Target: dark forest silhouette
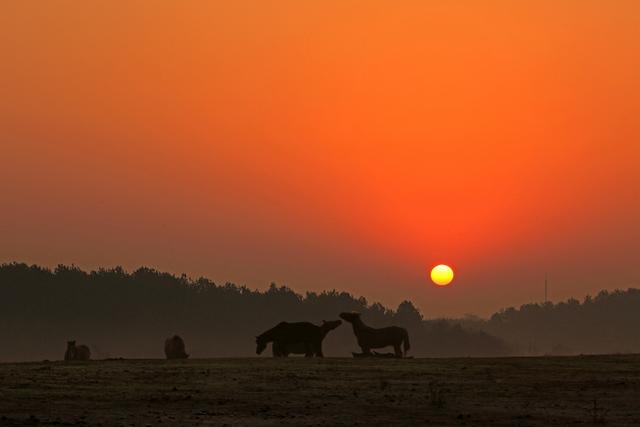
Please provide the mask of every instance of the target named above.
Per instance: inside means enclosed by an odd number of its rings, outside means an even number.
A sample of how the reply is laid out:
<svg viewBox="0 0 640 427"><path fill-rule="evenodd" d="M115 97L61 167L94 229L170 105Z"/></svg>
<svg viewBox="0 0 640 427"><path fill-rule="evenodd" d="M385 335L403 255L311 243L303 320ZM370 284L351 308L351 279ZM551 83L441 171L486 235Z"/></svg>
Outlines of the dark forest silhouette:
<svg viewBox="0 0 640 427"><path fill-rule="evenodd" d="M0 361L60 359L68 340L77 340L91 347L92 358L124 357L129 358L163 358L165 337L177 334L184 338L192 358L255 356L255 336L281 321L306 321L318 324L323 319L334 318L340 312L358 311L372 328L396 325L406 328L411 336L411 354L416 357L439 356L497 356L515 354L640 352L640 291L633 289L600 294L581 303L576 300L558 304L532 304L500 311L487 321L478 318L426 320L410 301L405 301L394 310L336 290L300 295L288 288L274 285L262 292L231 284L219 286L204 278L194 280L143 267L129 274L119 267L86 272L72 266L59 266L53 270L24 264L13 263L0 266L0 340L11 345L0 347ZM325 356L348 356L360 349L350 328L338 328L326 337L323 347Z"/></svg>
<svg viewBox="0 0 640 427"><path fill-rule="evenodd" d="M587 296L582 303L574 298L559 303L525 304L518 309L510 308L500 311L492 316L481 329L499 336L513 344L514 348L521 354L540 354L563 355L595 353L640 353L640 289L631 288L625 291L617 290L612 292L602 291L595 297Z"/></svg>

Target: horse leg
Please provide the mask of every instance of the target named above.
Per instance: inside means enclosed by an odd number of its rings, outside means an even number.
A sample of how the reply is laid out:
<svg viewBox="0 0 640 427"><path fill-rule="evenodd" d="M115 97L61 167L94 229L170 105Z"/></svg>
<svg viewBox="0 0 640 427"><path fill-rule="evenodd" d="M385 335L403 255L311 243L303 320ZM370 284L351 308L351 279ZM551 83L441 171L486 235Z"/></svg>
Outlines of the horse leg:
<svg viewBox="0 0 640 427"><path fill-rule="evenodd" d="M310 358L313 357L314 354L313 347L311 344L312 343L305 342L305 356L306 358Z"/></svg>
<svg viewBox="0 0 640 427"><path fill-rule="evenodd" d="M319 357L323 358L324 357L323 355L322 348L322 344L321 342L316 345L316 356Z"/></svg>
<svg viewBox="0 0 640 427"><path fill-rule="evenodd" d="M283 357L284 353L286 350L285 345L284 345L277 341L273 341L272 346L273 357Z"/></svg>
<svg viewBox="0 0 640 427"><path fill-rule="evenodd" d="M402 358L402 352L400 343L395 343L394 346L395 356L399 358Z"/></svg>

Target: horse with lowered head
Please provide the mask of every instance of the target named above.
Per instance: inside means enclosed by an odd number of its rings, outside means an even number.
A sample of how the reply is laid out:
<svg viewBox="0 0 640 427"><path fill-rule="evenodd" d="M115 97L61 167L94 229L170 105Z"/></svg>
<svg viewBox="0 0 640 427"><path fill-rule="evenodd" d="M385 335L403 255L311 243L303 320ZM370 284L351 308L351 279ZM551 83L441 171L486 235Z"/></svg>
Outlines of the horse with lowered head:
<svg viewBox="0 0 640 427"><path fill-rule="evenodd" d="M185 359L190 356L186 353L185 346L183 339L177 335L173 335L175 336L166 339L164 347L165 354L167 359Z"/></svg>
<svg viewBox="0 0 640 427"><path fill-rule="evenodd" d="M389 346L393 346L396 357L403 357L403 353L400 345L403 345L404 357L410 348L409 336L406 329L401 327L395 326L380 328L374 328L366 325L361 319L361 314L356 312L343 312L339 316L344 320L352 324L353 330L363 354L371 355L371 349L376 349Z"/></svg>
<svg viewBox="0 0 640 427"><path fill-rule="evenodd" d="M286 343L279 341L273 341L272 348L273 357L288 357L289 354L306 354L307 352L304 342ZM321 342L330 331L335 329L342 324L342 320L336 320L328 321L322 320L322 324L319 326L321 335Z"/></svg>
<svg viewBox="0 0 640 427"><path fill-rule="evenodd" d="M256 352L258 355L262 353L269 342L278 342L279 346L287 347L290 345L297 344L303 346L305 357L323 357L322 348L322 341L326 333L323 335L322 331L320 327L309 322L280 322L279 324L256 337Z"/></svg>
<svg viewBox="0 0 640 427"><path fill-rule="evenodd" d="M67 349L65 353L64 360L67 361L83 361L90 360L90 354L91 356L90 349L85 345L76 345L76 340L72 341L67 341Z"/></svg>

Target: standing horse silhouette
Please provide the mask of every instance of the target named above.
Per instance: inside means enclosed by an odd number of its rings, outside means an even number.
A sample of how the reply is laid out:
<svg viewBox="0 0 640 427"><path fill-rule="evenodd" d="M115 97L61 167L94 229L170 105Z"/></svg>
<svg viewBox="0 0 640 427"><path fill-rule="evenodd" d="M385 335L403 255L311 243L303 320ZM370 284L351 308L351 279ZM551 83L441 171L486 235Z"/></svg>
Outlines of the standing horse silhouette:
<svg viewBox="0 0 640 427"><path fill-rule="evenodd" d="M296 322L290 323L286 322L282 322L256 337L256 352L258 355L262 353L269 342L278 342L278 346L285 347L297 344L303 346L305 357L323 357L322 348L322 341L324 337L320 327L308 322Z"/></svg>
<svg viewBox="0 0 640 427"><path fill-rule="evenodd" d="M290 343L285 343L280 341L274 340L272 346L272 352L274 357L288 357L289 354L306 354L307 350L304 342ZM331 330L334 330L342 324L342 320L327 321L323 320L320 326L321 338L321 342Z"/></svg>
<svg viewBox="0 0 640 427"><path fill-rule="evenodd" d="M177 335L173 335L175 336L166 339L164 347L165 355L167 359L185 359L190 356L186 353L185 346L183 339Z"/></svg>
<svg viewBox="0 0 640 427"><path fill-rule="evenodd" d="M395 326L380 328L375 328L367 326L361 319L361 314L356 312L342 312L339 317L352 324L353 330L363 354L372 356L371 349L376 349L393 345L396 357L403 357L403 353L400 346L404 344L404 357L410 348L409 336L407 330L401 327Z"/></svg>
<svg viewBox="0 0 640 427"><path fill-rule="evenodd" d="M67 349L65 353L64 360L67 361L79 361L90 360L90 352L89 348L85 345L76 345L76 341L67 341Z"/></svg>

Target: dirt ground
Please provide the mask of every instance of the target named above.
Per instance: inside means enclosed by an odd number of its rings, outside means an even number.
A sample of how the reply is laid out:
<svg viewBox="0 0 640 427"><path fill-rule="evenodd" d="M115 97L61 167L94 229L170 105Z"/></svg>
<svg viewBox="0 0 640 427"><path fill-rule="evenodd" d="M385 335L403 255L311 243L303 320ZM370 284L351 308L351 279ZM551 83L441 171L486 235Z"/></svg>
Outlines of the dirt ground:
<svg viewBox="0 0 640 427"><path fill-rule="evenodd" d="M148 360L114 360L70 363L56 362L0 364L0 425L120 425L124 426L209 425L500 425L513 426L591 424L640 425L640 356L605 356L480 359L317 359L217 359L178 361Z"/></svg>

